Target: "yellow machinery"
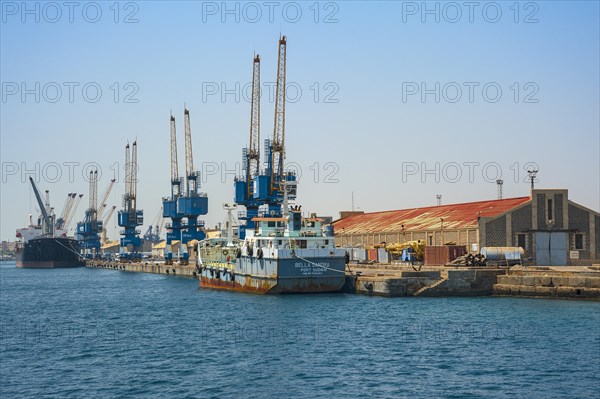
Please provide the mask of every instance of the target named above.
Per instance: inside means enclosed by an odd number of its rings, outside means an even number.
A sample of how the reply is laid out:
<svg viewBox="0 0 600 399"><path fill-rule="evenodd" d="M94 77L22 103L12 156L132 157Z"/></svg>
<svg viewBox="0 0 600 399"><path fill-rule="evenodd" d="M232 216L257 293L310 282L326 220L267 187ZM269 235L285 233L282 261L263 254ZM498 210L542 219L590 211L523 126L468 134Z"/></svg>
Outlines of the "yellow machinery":
<svg viewBox="0 0 600 399"><path fill-rule="evenodd" d="M409 249L409 252L414 252L416 256L416 260L423 260L424 254L424 248L425 244L420 240L416 240L414 241L409 241L402 243L393 243L385 245L385 249L389 252L395 257L399 257L402 255L403 251Z"/></svg>

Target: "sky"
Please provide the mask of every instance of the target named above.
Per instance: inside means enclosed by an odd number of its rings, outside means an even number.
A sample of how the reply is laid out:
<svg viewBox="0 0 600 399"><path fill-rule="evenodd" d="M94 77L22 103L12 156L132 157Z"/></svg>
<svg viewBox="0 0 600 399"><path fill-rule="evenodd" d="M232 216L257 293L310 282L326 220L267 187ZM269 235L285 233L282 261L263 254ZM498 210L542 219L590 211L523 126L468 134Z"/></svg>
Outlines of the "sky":
<svg viewBox="0 0 600 399"><path fill-rule="evenodd" d="M277 45L280 34L287 35L286 164L300 176L297 202L306 211L337 217L340 210L376 211L435 205L439 194L444 204L496 199L496 180L503 179L503 197L529 196L528 170L539 170L535 188L567 188L571 200L597 211L600 207L599 3L595 1L481 2L342 1L338 2L162 2L3 2L0 28L1 140L0 239L14 240L16 229L27 225L29 214L39 212L27 178L33 176L41 190L50 190L52 204L59 215L68 192L84 193L74 221L81 220L88 203L87 170L98 167L100 195L113 177L118 180L107 202L121 208L125 144L138 140L138 209L144 209L145 228L156 218L162 199L170 193L169 116L172 111L178 123L179 171L183 174L183 106L190 108L195 168L202 173L201 190L209 196L209 214L203 218L209 227L227 219L222 204L233 201L233 178L240 173L241 150L249 142L250 108L248 92L254 52L261 55L261 140L273 135L273 83L276 79ZM115 216L107 225L110 239L118 238Z"/></svg>

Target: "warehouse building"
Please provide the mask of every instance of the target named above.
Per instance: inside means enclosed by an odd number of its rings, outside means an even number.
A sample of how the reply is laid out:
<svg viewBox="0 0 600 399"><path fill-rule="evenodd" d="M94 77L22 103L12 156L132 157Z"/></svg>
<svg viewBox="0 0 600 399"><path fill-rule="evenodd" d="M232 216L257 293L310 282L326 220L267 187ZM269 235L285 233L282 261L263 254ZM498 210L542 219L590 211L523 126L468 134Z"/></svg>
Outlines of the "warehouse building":
<svg viewBox="0 0 600 399"><path fill-rule="evenodd" d="M370 213L358 212L341 212L339 220L333 222L336 244L345 247L369 247L381 243L401 243L414 240L421 240L427 245L443 245L449 243L466 246L469 252L476 253L481 247L500 246L519 246L524 249L526 258L539 265L587 265L599 262L600 238L600 213L582 206L568 199L568 189L533 189L530 197L514 198Z"/></svg>

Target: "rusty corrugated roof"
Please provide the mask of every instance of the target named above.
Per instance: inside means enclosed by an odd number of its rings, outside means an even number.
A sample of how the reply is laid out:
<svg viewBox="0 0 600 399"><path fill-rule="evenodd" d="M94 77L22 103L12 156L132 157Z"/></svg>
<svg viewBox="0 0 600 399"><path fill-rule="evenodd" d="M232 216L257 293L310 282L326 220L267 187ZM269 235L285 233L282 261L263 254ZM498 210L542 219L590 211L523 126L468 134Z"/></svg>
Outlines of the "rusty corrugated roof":
<svg viewBox="0 0 600 399"><path fill-rule="evenodd" d="M403 230L402 225L404 225L404 231L429 230L436 230L441 228L441 218L443 218L443 229L476 228L478 217L493 217L525 203L530 201L530 197L519 197L507 199L484 201L417 208L368 213L349 216L333 223L336 234L357 234L387 232L398 232Z"/></svg>

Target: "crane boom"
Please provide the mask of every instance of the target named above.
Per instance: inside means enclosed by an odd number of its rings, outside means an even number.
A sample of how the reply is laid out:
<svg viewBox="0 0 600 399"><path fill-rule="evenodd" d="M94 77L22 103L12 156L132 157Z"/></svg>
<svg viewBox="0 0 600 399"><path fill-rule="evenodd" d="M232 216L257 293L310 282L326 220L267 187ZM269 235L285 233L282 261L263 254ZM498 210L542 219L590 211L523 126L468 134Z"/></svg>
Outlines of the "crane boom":
<svg viewBox="0 0 600 399"><path fill-rule="evenodd" d="M161 206L154 219L153 220L151 225L154 226L158 225L159 222L162 217L162 215L163 207Z"/></svg>
<svg viewBox="0 0 600 399"><path fill-rule="evenodd" d="M71 193L69 193L66 198L63 207L59 220L65 221L64 220L64 216L65 218L66 213L71 197Z"/></svg>
<svg viewBox="0 0 600 399"><path fill-rule="evenodd" d="M70 209L70 211L65 220L63 228L65 230L67 230L75 214L81 200L83 196L83 194L78 194L80 195L76 198L74 203Z"/></svg>
<svg viewBox="0 0 600 399"><path fill-rule="evenodd" d="M37 187L32 177L28 177L33 188L35 196L41 211L44 223L43 228L43 234L51 234L52 224L50 219L49 210L47 207L50 204L45 204Z"/></svg>
<svg viewBox="0 0 600 399"><path fill-rule="evenodd" d="M252 90L251 99L250 133L250 140L248 149L246 171L246 178L248 193L248 197L250 198L253 186L251 183L251 179L257 176L260 172L260 55L256 54L253 60Z"/></svg>
<svg viewBox="0 0 600 399"><path fill-rule="evenodd" d="M66 224L67 221L69 217L77 195L76 193L71 193L70 195L69 193L69 198L67 204L63 213L64 214L62 224L60 228L63 228Z"/></svg>
<svg viewBox="0 0 600 399"><path fill-rule="evenodd" d="M112 207L107 215L103 220L103 225L101 235L101 242L104 246L107 242L107 224L112 216L116 208L116 206L112 206Z"/></svg>
<svg viewBox="0 0 600 399"><path fill-rule="evenodd" d="M278 61L275 102L274 129L273 133L271 171L271 191L280 190L280 186L284 177L285 141L285 107L286 85L286 36L281 36L279 42Z"/></svg>
<svg viewBox="0 0 600 399"><path fill-rule="evenodd" d="M97 214L98 214L98 218L101 219L105 210L107 206L107 200L116 181L116 179L112 179L107 187L104 192L100 202L99 201L99 206Z"/></svg>
<svg viewBox="0 0 600 399"><path fill-rule="evenodd" d="M72 206L73 200L76 194L72 193L69 193L65 201L60 217L57 219L55 224L57 229L62 229L64 225L66 217L67 216L71 206Z"/></svg>
<svg viewBox="0 0 600 399"><path fill-rule="evenodd" d="M110 220L116 208L116 206L112 206L110 210L106 216L104 217L103 222L104 227Z"/></svg>
<svg viewBox="0 0 600 399"><path fill-rule="evenodd" d="M162 233L164 227L165 219L167 218L161 217L160 221L160 225L159 225L156 233L160 240L160 237Z"/></svg>

